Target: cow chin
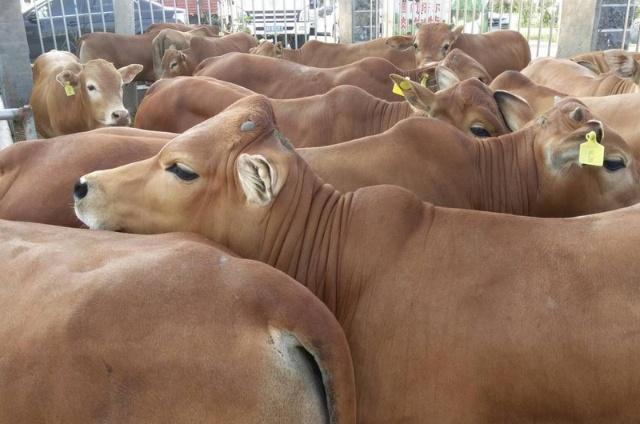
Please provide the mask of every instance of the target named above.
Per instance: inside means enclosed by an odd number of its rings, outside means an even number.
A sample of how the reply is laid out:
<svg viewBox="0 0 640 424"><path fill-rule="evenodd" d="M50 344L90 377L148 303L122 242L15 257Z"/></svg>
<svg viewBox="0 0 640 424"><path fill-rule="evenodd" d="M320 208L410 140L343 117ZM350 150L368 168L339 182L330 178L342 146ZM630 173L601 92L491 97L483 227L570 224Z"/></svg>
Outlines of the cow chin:
<svg viewBox="0 0 640 424"><path fill-rule="evenodd" d="M123 231L123 228L108 221L87 210L83 207L76 204L74 208L75 213L79 220L85 224L89 229L94 230L116 231L118 232Z"/></svg>

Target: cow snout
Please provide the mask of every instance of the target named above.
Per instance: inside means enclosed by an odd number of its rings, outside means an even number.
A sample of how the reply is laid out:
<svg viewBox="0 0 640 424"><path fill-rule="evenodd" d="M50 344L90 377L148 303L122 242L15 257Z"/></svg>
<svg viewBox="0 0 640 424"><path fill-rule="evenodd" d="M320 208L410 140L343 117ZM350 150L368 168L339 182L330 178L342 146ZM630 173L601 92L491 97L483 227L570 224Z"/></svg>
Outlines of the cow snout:
<svg viewBox="0 0 640 424"><path fill-rule="evenodd" d="M129 123L129 112L126 110L117 110L113 112L112 113L112 118L116 126L117 125L128 125Z"/></svg>
<svg viewBox="0 0 640 424"><path fill-rule="evenodd" d="M74 196L75 200L80 200L87 196L88 191L88 187L87 183L82 181L83 180L80 180L75 184L74 189Z"/></svg>

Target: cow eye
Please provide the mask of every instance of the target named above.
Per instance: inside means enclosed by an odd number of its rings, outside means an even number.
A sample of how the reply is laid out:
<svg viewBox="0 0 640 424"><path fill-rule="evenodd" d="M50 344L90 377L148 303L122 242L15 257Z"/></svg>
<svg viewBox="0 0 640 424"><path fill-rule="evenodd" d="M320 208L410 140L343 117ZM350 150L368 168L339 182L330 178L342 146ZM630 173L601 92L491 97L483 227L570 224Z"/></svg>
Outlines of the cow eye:
<svg viewBox="0 0 640 424"><path fill-rule="evenodd" d="M177 66L177 62L173 62L170 64L170 68L173 69Z"/></svg>
<svg viewBox="0 0 640 424"><path fill-rule="evenodd" d="M626 167L625 162L621 159L616 159L614 160L604 160L604 161L603 165L606 170L614 172L620 170Z"/></svg>
<svg viewBox="0 0 640 424"><path fill-rule="evenodd" d="M96 89L95 85L91 84L87 85L87 90L90 91L95 91Z"/></svg>
<svg viewBox="0 0 640 424"><path fill-rule="evenodd" d="M191 181L196 179L200 176L183 165L179 165L178 163L174 163L174 164L166 168L166 172L167 171L174 174L179 178L185 181Z"/></svg>
<svg viewBox="0 0 640 424"><path fill-rule="evenodd" d="M416 41L415 43L414 41L413 46L415 49L418 49L418 45Z"/></svg>
<svg viewBox="0 0 640 424"><path fill-rule="evenodd" d="M449 47L450 49L450 45L451 44L447 43L443 45L443 49L445 52L448 51Z"/></svg>
<svg viewBox="0 0 640 424"><path fill-rule="evenodd" d="M481 127L471 127L470 129L471 133L477 137L485 138L490 137L491 137L491 134L485 128Z"/></svg>

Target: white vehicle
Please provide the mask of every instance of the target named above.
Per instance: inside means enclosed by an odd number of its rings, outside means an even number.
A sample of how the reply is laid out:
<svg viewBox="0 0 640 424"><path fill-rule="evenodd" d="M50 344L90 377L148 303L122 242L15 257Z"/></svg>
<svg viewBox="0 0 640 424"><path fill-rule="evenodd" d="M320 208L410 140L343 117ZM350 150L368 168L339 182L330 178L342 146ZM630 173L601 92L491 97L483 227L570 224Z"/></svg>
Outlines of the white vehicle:
<svg viewBox="0 0 640 424"><path fill-rule="evenodd" d="M289 47L294 48L302 46L306 40L315 38L319 35L333 37L335 32L336 25L335 20L337 13L332 3L327 2L325 7L325 0L242 0L242 11L245 25L255 37L262 38L275 39L282 42Z"/></svg>

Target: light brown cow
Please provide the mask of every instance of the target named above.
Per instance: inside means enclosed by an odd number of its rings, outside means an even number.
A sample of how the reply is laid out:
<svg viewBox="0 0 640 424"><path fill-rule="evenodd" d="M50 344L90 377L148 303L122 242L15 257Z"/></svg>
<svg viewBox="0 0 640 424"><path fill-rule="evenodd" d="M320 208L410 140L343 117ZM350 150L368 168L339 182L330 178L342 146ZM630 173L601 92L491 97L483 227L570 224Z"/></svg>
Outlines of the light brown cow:
<svg viewBox="0 0 640 424"><path fill-rule="evenodd" d="M205 59L223 55L230 52L241 52L248 53L249 50L257 45L257 40L252 36L244 32L238 32L220 38L200 37L192 37L189 48L184 50L179 50L170 48L164 52L161 63L160 78L169 78L186 75L192 75L197 66Z"/></svg>
<svg viewBox="0 0 640 424"><path fill-rule="evenodd" d="M357 43L343 44L322 42L317 40L310 40L297 50L283 49L280 41L276 44L270 41L263 41L248 53L280 58L311 67L330 68L346 65L368 57L378 57L386 59L399 68L407 70L416 68L415 52L411 49L401 50L388 46L386 38L379 38L374 40Z"/></svg>
<svg viewBox="0 0 640 424"><path fill-rule="evenodd" d="M314 68L288 61L257 55L238 53L231 53L223 56L203 60L193 74L197 76L208 76L237 84L274 99L298 98L322 94L339 85L353 85L361 88L376 97L390 101L403 101L401 97L392 92L393 85L389 78L392 73L410 77L418 82L427 71L426 67L407 71L401 70L383 58L367 58L351 64L334 68Z"/></svg>
<svg viewBox="0 0 640 424"><path fill-rule="evenodd" d="M637 328L640 293L637 289L640 266L635 252L640 233L640 211L637 207L597 216L574 219L541 219L437 207L422 202L410 192L393 186L377 186L342 195L319 179L289 145L277 136L269 103L265 98L251 97L173 140L155 158L86 176L75 206L81 219L94 228L153 234L177 229L197 232L222 243L244 257L261 260L291 275L318 295L333 311L347 334L355 367L359 422L374 423L406 422L425 423L493 422L628 421L640 416L640 373L635 365L640 354L640 339L631 336ZM575 132L576 142L592 129L587 124ZM564 172L580 171L572 164Z"/></svg>
<svg viewBox="0 0 640 424"><path fill-rule="evenodd" d="M340 326L321 302L289 277L262 264L234 257L195 235L169 234L150 237L91 232L30 223L0 221L0 275L0 338L0 422L18 424L57 422L68 424L105 423L281 423L355 423L355 391L353 373L347 342Z"/></svg>
<svg viewBox="0 0 640 424"><path fill-rule="evenodd" d="M484 34L463 34L463 26L456 27L443 23L420 24L415 38L417 63L421 66L428 62L441 61L451 49L457 48L462 50L483 65L492 78L507 70L520 70L526 67L531 59L530 47L527 41L519 32L507 30L491 32ZM394 37L390 37L390 44L393 43Z"/></svg>
<svg viewBox="0 0 640 424"><path fill-rule="evenodd" d="M158 23L148 27L145 33L137 35L126 35L107 32L97 32L84 34L79 40L77 50L80 60L84 63L94 59L103 59L113 63L117 68L136 63L143 65L144 71L136 76L136 81L155 81L156 77L153 69L152 42L160 31L168 28L181 31L185 31L197 29L206 31L208 33L215 34L219 27L202 25L193 27L180 24L164 23Z"/></svg>
<svg viewBox="0 0 640 424"><path fill-rule="evenodd" d="M620 76L627 77L632 77L633 73L633 69L629 65L630 63L628 59L630 57L640 62L640 53L633 54L633 53L618 49L611 50L590 52L581 54L571 57L571 60L589 69L598 74L606 73L612 71L617 71Z"/></svg>
<svg viewBox="0 0 640 424"><path fill-rule="evenodd" d="M634 78L624 78L619 76L614 72L599 75L595 74L590 70L568 59L541 58L534 61L522 71L523 74L538 84L575 96L604 96L617 94L634 93L640 92L640 66L635 67Z"/></svg>
<svg viewBox="0 0 640 424"><path fill-rule="evenodd" d="M162 29L152 41L152 52L154 73L157 79L162 78L162 59L166 50L172 48L178 50L183 50L189 48L192 38L197 36L208 37L217 36L217 33L214 34L207 26L203 28L199 28L188 31L180 31L173 29Z"/></svg>
<svg viewBox="0 0 640 424"><path fill-rule="evenodd" d="M519 128L514 119L512 128L504 120L505 111L501 110L501 104L496 101L493 92L475 78L459 83L454 75L442 67L438 70L445 90L434 93L413 81L405 91L405 98L409 103L389 102L375 97L357 87L340 85L321 95L292 99L271 99L280 128L296 147L324 146L382 132L392 127L397 122L410 116L425 115L444 120L473 136L484 137L501 135ZM255 93L238 85L206 77L180 77L175 79L158 81L151 87L137 111L135 124L137 128L175 132L182 132L222 111L237 100ZM524 104L517 110L521 115L519 122L525 122L533 118L533 112ZM318 126L323 127L324 131L318 131ZM396 76L397 80L401 82L403 78Z"/></svg>
<svg viewBox="0 0 640 424"><path fill-rule="evenodd" d="M142 69L142 65L133 64L117 69L112 64L101 59L91 60L83 65L72 53L54 50L39 56L34 63L33 68L34 83L30 101L37 130L42 137L48 137L75 132L84 131L104 126L129 125L130 121L129 113L123 105L122 85L132 81Z"/></svg>
<svg viewBox="0 0 640 424"><path fill-rule="evenodd" d="M600 118L608 124L626 140L634 151L640 154L640 122L637 117L640 109L640 94L625 94L597 97L579 97L580 101L584 103ZM543 113L552 107L558 99L564 97L565 94L537 84L518 72L509 71L502 74L492 82L491 87L495 90L507 90L527 100L537 114Z"/></svg>

